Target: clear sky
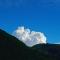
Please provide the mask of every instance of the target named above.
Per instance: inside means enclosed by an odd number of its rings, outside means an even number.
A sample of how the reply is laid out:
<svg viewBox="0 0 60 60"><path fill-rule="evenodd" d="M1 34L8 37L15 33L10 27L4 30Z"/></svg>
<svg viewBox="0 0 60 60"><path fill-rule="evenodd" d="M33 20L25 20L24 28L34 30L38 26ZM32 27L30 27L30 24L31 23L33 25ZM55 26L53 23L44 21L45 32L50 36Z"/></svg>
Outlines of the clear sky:
<svg viewBox="0 0 60 60"><path fill-rule="evenodd" d="M0 29L2 29L10 33L11 33L19 26L24 26L31 29L32 30L36 31L40 31L44 33L45 33L45 34L47 37L49 43L59 43L60 41L60 0L0 0Z"/></svg>

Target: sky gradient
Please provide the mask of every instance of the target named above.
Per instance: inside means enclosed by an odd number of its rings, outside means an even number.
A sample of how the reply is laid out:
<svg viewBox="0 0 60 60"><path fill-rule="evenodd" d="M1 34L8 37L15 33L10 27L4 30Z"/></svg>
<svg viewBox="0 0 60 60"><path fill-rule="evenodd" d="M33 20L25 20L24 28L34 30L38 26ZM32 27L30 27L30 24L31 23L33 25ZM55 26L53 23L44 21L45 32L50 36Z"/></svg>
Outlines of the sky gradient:
<svg viewBox="0 0 60 60"><path fill-rule="evenodd" d="M48 42L51 43L60 43L60 1L58 0L9 0L11 1L5 0L0 0L0 29L2 29L10 33L10 34L19 26L25 26L25 27L35 31L39 31L44 33L47 37Z"/></svg>

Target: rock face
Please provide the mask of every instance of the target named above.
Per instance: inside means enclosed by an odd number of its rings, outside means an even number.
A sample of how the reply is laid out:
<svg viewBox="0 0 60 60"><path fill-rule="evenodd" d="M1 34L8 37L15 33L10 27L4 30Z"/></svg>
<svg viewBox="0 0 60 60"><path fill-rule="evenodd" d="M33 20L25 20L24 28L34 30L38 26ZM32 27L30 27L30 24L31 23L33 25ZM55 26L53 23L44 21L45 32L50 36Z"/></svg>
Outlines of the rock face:
<svg viewBox="0 0 60 60"><path fill-rule="evenodd" d="M54 44L42 44L36 45L32 47L31 48L26 46L25 44L20 41L15 37L10 35L4 31L0 29L0 60L60 60L60 45Z"/></svg>

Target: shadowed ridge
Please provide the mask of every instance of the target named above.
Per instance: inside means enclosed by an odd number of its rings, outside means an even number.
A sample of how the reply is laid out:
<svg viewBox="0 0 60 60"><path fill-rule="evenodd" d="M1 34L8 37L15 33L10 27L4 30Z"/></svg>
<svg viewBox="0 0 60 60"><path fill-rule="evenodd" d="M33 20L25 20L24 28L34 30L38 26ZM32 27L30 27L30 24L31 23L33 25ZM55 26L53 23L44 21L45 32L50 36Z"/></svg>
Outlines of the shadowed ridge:
<svg viewBox="0 0 60 60"><path fill-rule="evenodd" d="M16 37L12 36L6 32L0 29L0 60L32 60L34 58L30 58L32 54L30 56L30 52L28 52L33 50L31 49L25 45L25 44L18 40ZM29 55L28 56L28 54L29 54Z"/></svg>
<svg viewBox="0 0 60 60"><path fill-rule="evenodd" d="M33 46L32 48L34 48L38 49L42 48L47 49L45 48L55 49L53 48L58 49L60 49L60 44L52 44L48 43L46 44L38 44Z"/></svg>
<svg viewBox="0 0 60 60"><path fill-rule="evenodd" d="M15 37L10 35L4 31L0 29L0 60L60 60L60 45L54 44L38 44L30 48L25 45L25 44L20 41Z"/></svg>
<svg viewBox="0 0 60 60"><path fill-rule="evenodd" d="M52 44L48 43L46 44L38 44L32 47L34 49L40 52L41 53L46 55L52 58L55 58L56 60L60 59L60 44Z"/></svg>
<svg viewBox="0 0 60 60"><path fill-rule="evenodd" d="M20 47L23 46L24 48L25 44L20 41L15 37L2 30L0 28L0 41L4 41L11 44L11 43L15 45ZM27 47L27 46L26 45L26 47Z"/></svg>

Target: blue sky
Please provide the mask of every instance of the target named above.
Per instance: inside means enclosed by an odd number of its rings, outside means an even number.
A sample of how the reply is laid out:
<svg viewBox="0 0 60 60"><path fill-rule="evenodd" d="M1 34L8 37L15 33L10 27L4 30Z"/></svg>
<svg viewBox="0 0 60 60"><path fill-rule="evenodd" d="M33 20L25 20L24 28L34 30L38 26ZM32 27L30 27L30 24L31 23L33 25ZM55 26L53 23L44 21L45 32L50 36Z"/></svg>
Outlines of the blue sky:
<svg viewBox="0 0 60 60"><path fill-rule="evenodd" d="M51 43L59 43L60 41L60 3L59 5L60 1L58 0L0 0L0 29L2 29L10 33L10 34L19 26L24 26L31 29L32 30L36 31L40 31L44 33L45 33L45 34L47 37L48 42Z"/></svg>

